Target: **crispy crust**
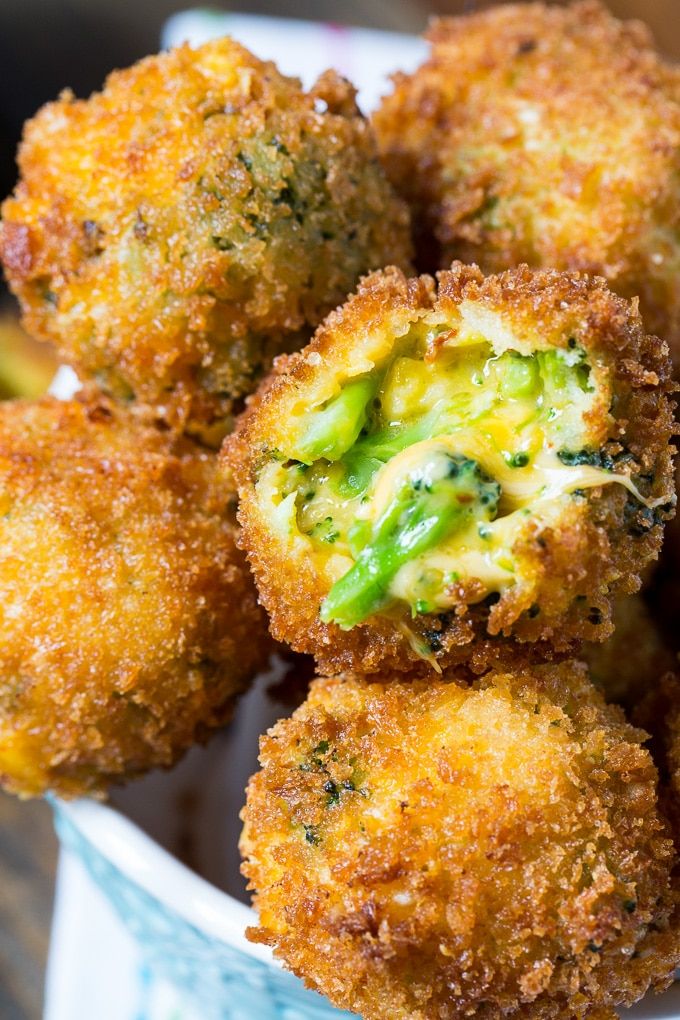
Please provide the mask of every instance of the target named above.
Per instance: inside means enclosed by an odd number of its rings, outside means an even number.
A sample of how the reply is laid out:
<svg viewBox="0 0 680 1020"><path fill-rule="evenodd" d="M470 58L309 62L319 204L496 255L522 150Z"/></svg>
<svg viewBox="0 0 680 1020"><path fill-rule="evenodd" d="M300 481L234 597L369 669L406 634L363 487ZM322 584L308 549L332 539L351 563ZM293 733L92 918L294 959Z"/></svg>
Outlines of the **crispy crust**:
<svg viewBox="0 0 680 1020"><path fill-rule="evenodd" d="M215 455L186 442L173 443L168 434L133 421L103 398L87 403L44 400L0 403L0 783L21 795L38 795L50 788L64 797L105 790L107 784L153 767L171 765L183 751L229 717L235 697L266 662L270 644L247 566L236 546L233 496L218 477Z"/></svg>
<svg viewBox="0 0 680 1020"><path fill-rule="evenodd" d="M194 49L184 46L110 75L102 92L83 102L66 92L28 123L18 157L21 177L14 196L4 203L0 250L9 283L21 302L28 331L55 342L63 359L116 396L148 401L169 421L211 435L231 412L233 400L250 391L275 354L301 346L321 319L355 286L361 274L393 261L407 268L411 252L407 210L392 190L378 161L372 131L359 113L350 84L328 71L310 93L227 37Z"/></svg>
<svg viewBox="0 0 680 1020"><path fill-rule="evenodd" d="M372 1020L455 1020L460 1017L587 1018L608 1016L613 1006L635 1002L650 987L667 987L680 957L680 935L672 923L676 897L669 878L675 856L656 802L656 772L648 752L638 743L646 735L629 727L619 709L605 705L580 663L565 663L507 674L488 674L469 687L447 680L371 682L352 675L316 681L305 704L261 739L261 771L250 781L241 849L261 923L249 937L273 946L287 966L338 1005Z"/></svg>
<svg viewBox="0 0 680 1020"><path fill-rule="evenodd" d="M646 328L668 340L675 357L680 358L680 252L676 235L680 220L680 71L657 56L649 31L639 22L618 22L601 3L587 0L565 7L538 3L502 5L470 17L435 20L428 34L432 54L413 75L396 75L394 91L383 102L373 121L385 167L398 189L411 206L425 268L448 265L452 258L478 262L486 272L497 272L520 263L602 274L619 294L640 297Z"/></svg>
<svg viewBox="0 0 680 1020"><path fill-rule="evenodd" d="M375 273L363 280L356 295L325 321L306 350L277 362L277 375L267 380L223 448L225 462L234 475L239 493L242 537L275 637L316 656L320 671L330 674L350 668L359 672L431 670L392 621L378 616L348 632L320 622L317 610L328 589L310 556L303 558L283 544L258 506L254 481L260 465L284 439L290 414L332 371L353 363L361 335L392 336L425 307L452 313L463 298L507 315L520 332L538 332L556 344L564 343L565 330L576 330L583 345L609 361L614 377L616 423L612 429L598 422L613 444L623 443L634 457L636 474L653 476L649 495L674 501L670 439L673 429L669 359L665 343L645 335L635 304L610 294L603 280L576 274L530 271L526 266L486 280L477 268L459 265L438 274L437 284L428 276L408 280L397 268ZM638 511L619 485L592 491L586 503L570 509L554 529L528 535L522 553L538 577L536 590L507 591L495 605L465 606L442 617L420 617L408 625L430 648L440 666L465 663L478 673L494 664L514 662L516 656L544 658L569 651L579 639L602 640L611 633L611 601L613 594L634 592L639 587L641 570L658 555L665 513L651 517Z"/></svg>

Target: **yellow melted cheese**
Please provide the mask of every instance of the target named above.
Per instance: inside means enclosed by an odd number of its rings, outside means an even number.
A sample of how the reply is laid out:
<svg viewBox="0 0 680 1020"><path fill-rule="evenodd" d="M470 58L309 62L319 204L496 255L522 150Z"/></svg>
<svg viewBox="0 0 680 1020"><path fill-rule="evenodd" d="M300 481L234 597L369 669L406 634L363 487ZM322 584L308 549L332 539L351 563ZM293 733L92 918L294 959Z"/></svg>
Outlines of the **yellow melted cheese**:
<svg viewBox="0 0 680 1020"><path fill-rule="evenodd" d="M484 436L468 430L461 430L453 435L440 436L417 443L393 457L376 475L369 499L357 513L358 518L376 520L383 514L408 475L436 451L443 449L453 454L464 455L477 461L487 473L500 484L507 509L517 509L579 490L598 487L614 483L622 485L642 503L651 508L663 501L644 499L628 475L586 465L569 466L562 463L554 452L542 451L525 467L510 467L504 458Z"/></svg>
<svg viewBox="0 0 680 1020"><path fill-rule="evenodd" d="M415 444L394 457L377 473L369 500L359 509L358 516L375 521L385 512L409 474L437 451L443 450L475 459L501 486L506 514L481 527L474 523L436 548L412 560L397 572L389 590L392 597L414 604L423 601L438 609L454 604L455 598L448 590L459 581L473 578L481 582L485 590L479 598L491 591L501 592L517 581L517 564L511 551L527 525L529 507L533 524L543 528L557 523L564 509L564 497L576 491L616 484L622 485L642 503L650 508L658 504L660 500L646 500L628 476L586 465L565 466L553 452L542 451L524 468L509 467L504 459L483 436L468 430L462 430L451 436L442 436Z"/></svg>
<svg viewBox="0 0 680 1020"><path fill-rule="evenodd" d="M454 603L453 585L474 579L480 581L480 598L526 579L527 564L517 563L513 550L530 523L540 529L558 524L574 492L617 483L627 489L640 503L652 509L664 500L646 500L628 475L588 465L566 465L558 458L558 451L599 447L608 430L611 378L604 364L588 362L586 382L577 370L585 355L573 346L559 353L560 364L551 371L539 358L555 356L555 349L535 338L522 346L513 335L474 317L468 308L461 327L432 354L432 337L423 323L414 326L382 373L374 415L363 444L385 433L388 450L391 438L434 416L433 434L397 452L375 472L366 492L350 493L341 485L347 470L343 458L333 463L319 459L310 469L270 467L259 480L260 494L269 502L280 534L312 555L332 586L354 563L347 538L355 521L375 522L384 514L408 476L436 451L470 457L502 488L497 518L493 522L474 523L402 567L393 578L388 594L422 612L439 610ZM509 378L519 365L519 385ZM512 361L511 351L519 352L526 360ZM516 466L516 456L528 459L526 465ZM481 334L495 331L493 344ZM522 386L522 370L526 371L529 385ZM296 459L293 447L287 456Z"/></svg>

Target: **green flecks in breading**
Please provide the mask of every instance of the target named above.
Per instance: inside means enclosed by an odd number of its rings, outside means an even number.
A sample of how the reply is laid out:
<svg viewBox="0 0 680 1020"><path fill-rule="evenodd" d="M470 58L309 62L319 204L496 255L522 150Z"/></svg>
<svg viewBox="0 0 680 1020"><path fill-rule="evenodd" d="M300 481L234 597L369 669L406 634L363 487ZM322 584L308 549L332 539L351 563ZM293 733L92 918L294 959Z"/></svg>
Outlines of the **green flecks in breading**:
<svg viewBox="0 0 680 1020"><path fill-rule="evenodd" d="M306 772L321 771L326 772L326 766L323 758L328 754L330 746L328 740L324 740L310 750L306 757L299 765L300 770Z"/></svg>
<svg viewBox="0 0 680 1020"><path fill-rule="evenodd" d="M638 538L646 534L653 528L662 525L668 513L672 511L675 502L666 503L654 508L643 506L634 497L629 496L624 507L623 515L626 528L631 537Z"/></svg>
<svg viewBox="0 0 680 1020"><path fill-rule="evenodd" d="M49 306L56 309L58 306L58 296L50 288L47 284L41 283L37 288L42 300Z"/></svg>
<svg viewBox="0 0 680 1020"><path fill-rule="evenodd" d="M369 798L369 792L364 788L358 788L353 778L347 778L340 781L329 779L324 783L323 790L326 795L324 806L328 808L336 807L341 804L342 800L346 795L355 793L364 798Z"/></svg>
<svg viewBox="0 0 680 1020"><path fill-rule="evenodd" d="M321 619L325 622L335 622L345 630L354 626L382 608L391 579L403 564L438 544L456 530L475 518L491 520L495 516L501 488L483 472L475 461L461 456L452 455L443 448L429 453L425 461L409 471L394 498L373 526L370 541L360 552L352 569L334 585L321 607Z"/></svg>
<svg viewBox="0 0 680 1020"><path fill-rule="evenodd" d="M235 248L235 244L231 239L217 235L212 235L212 242L216 249L220 251L229 251Z"/></svg>
<svg viewBox="0 0 680 1020"><path fill-rule="evenodd" d="M323 789L327 795L326 806L334 806L340 803L340 790L336 783L331 778L323 784Z"/></svg>
<svg viewBox="0 0 680 1020"><path fill-rule="evenodd" d="M305 841L312 846L319 846L322 841L318 826L310 824L304 824L303 827Z"/></svg>
<svg viewBox="0 0 680 1020"><path fill-rule="evenodd" d="M365 778L363 771L357 767L356 759L350 759L348 764L343 763L336 749L331 749L329 741L323 740L311 750L298 766L300 771L314 776L314 782L320 783L320 797L324 808L339 805L343 796L356 793L366 799L369 795L368 790L362 785ZM307 836L307 842L311 841Z"/></svg>
<svg viewBox="0 0 680 1020"><path fill-rule="evenodd" d="M287 206L291 213L301 225L304 221L304 214L306 210L306 204L301 201L294 189L290 185L283 187L274 200L274 205L283 205Z"/></svg>
<svg viewBox="0 0 680 1020"><path fill-rule="evenodd" d="M251 172L253 168L253 163L252 158L243 152L238 152L237 157L238 161L243 165L248 172Z"/></svg>

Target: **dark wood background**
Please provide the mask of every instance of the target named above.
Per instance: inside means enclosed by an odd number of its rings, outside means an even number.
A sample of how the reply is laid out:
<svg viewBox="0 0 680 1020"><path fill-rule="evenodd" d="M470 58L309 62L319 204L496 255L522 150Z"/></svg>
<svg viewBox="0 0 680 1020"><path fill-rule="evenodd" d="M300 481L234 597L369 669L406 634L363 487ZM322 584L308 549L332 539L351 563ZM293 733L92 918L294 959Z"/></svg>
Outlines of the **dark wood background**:
<svg viewBox="0 0 680 1020"><path fill-rule="evenodd" d="M42 1011L44 972L47 953L56 855L56 843L48 806L42 802L23 803L5 794L0 794L0 1019L5 1020L38 1020Z"/></svg>
<svg viewBox="0 0 680 1020"><path fill-rule="evenodd" d="M0 95L0 187L5 193L14 181L13 154L23 119L67 84L82 96L97 87L111 67L124 65L156 48L162 22L174 11L199 4L200 0L61 0L2 0L0 7L0 62L5 80ZM39 1020L42 1010L43 986L57 846L46 803L22 803L0 792L0 1020ZM261 13L344 22L405 31L420 31L432 13L457 13L477 7L491 6L492 0L476 3L463 0L347 0L341 3L330 0L244 0L224 7ZM618 15L644 17L654 30L661 46L668 55L680 58L680 13L678 0L609 0L609 5Z"/></svg>

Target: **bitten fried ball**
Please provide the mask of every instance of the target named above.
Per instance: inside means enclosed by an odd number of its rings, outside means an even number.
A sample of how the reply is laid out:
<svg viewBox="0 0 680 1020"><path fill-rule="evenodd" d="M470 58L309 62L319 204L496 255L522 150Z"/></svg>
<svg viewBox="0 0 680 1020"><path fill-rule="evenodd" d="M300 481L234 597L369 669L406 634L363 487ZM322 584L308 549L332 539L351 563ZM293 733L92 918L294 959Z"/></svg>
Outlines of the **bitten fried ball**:
<svg viewBox="0 0 680 1020"><path fill-rule="evenodd" d="M647 605L643 596L639 594L620 597L614 604L612 618L615 633L603 643L585 643L578 653L588 664L592 678L601 688L606 699L632 708L658 683L658 678L666 672L678 667L678 660L666 638L652 608Z"/></svg>
<svg viewBox="0 0 680 1020"><path fill-rule="evenodd" d="M324 315L343 300L364 272L392 262L408 266L410 251L407 210L394 194L377 160L371 129L358 112L350 84L328 72L310 93L227 37L195 49L184 46L111 75L101 93L81 102L67 92L28 122L19 155L20 180L14 196L5 202L0 246L8 281L22 303L25 324L32 334L54 341L66 362L117 397L133 397L154 405L166 419L212 435L229 415L233 399L253 390L255 377L277 352L301 346Z"/></svg>
<svg viewBox="0 0 680 1020"><path fill-rule="evenodd" d="M485 271L497 272L523 262L540 267L589 271L605 276L618 294L640 297L646 328L666 339L680 362L680 71L657 56L649 31L639 22L619 22L600 4L588 0L565 7L538 3L502 5L468 18L441 19L430 28L431 55L413 75L397 75L393 94L386 98L374 121L385 165L396 186L412 205L414 224L421 232L421 248L436 240L436 245L423 256L444 267L454 258L478 262Z"/></svg>
<svg viewBox="0 0 680 1020"><path fill-rule="evenodd" d="M51 790L67 796L104 789L108 783L156 766L167 766L211 728L227 721L234 699L265 661L269 646L265 624L245 562L236 547L231 497L217 473L216 456L184 441L174 445L165 432L142 426L102 399L88 404L44 399L38 402L0 402L0 783L23 796Z"/></svg>
<svg viewBox="0 0 680 1020"><path fill-rule="evenodd" d="M645 735L627 724L619 708L607 707L589 682L583 665L568 662L510 674L490 673L470 687L452 680L371 682L349 675L314 682L307 702L289 719L278 723L261 742L261 770L250 782L241 847L260 922L249 938L272 945L286 965L338 1005L371 1020L451 1020L472 1016L483 1018L614 1017L612 1006L637 1000L649 988L668 985L680 955L680 933L669 924L675 899L669 879L675 853L656 805L656 770L639 740Z"/></svg>
<svg viewBox="0 0 680 1020"><path fill-rule="evenodd" d="M667 346L646 334L634 304L612 294L600 278L522 268L485 279L477 268L457 264L449 271L409 280L395 268L365 278L355 296L328 318L306 350L278 362L278 375L268 380L224 449L238 486L243 539L275 637L315 656L322 673L430 670L464 662L480 673L492 663L513 661L520 648L545 657L551 650L568 651L576 639L603 640L611 633L611 597L637 590L641 571L658 553L663 527L675 501L670 440L673 431Z"/></svg>

